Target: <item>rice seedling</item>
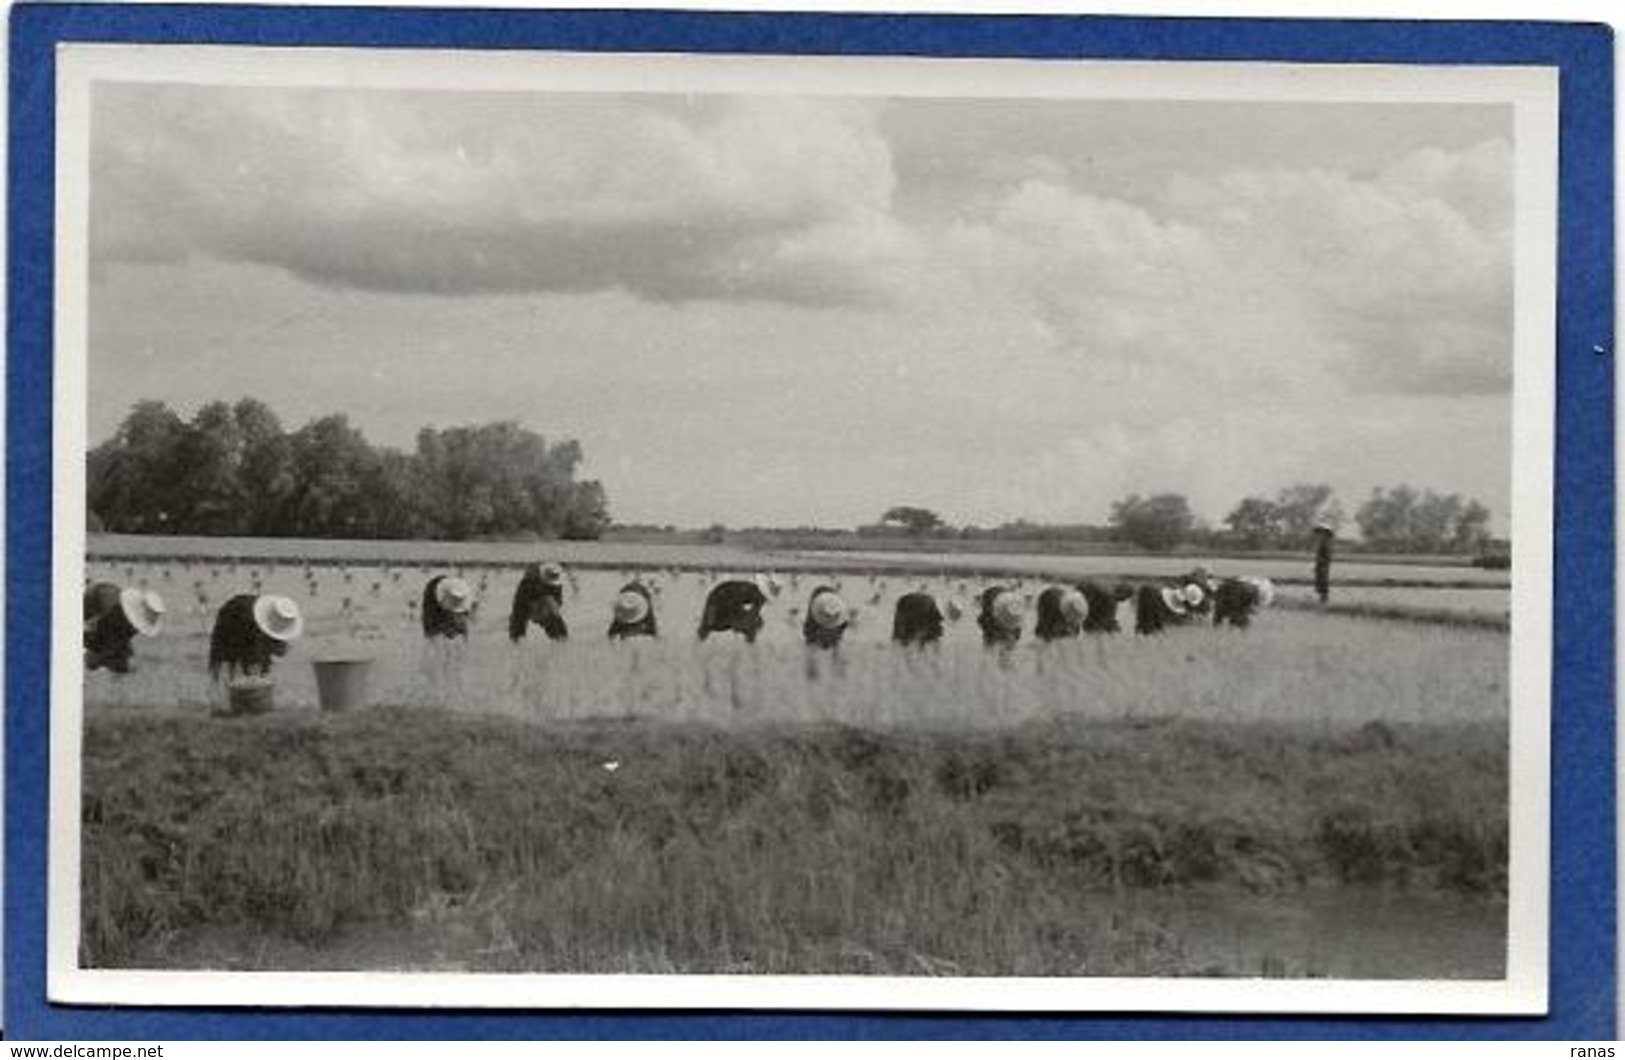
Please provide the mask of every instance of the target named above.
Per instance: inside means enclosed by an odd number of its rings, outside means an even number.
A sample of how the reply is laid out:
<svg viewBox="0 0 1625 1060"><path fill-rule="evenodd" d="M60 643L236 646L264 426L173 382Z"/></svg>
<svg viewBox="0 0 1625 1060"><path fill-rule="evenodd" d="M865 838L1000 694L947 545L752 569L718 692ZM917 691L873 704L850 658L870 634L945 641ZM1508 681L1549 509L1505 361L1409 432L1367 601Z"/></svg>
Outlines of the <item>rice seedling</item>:
<svg viewBox="0 0 1625 1060"><path fill-rule="evenodd" d="M1264 894L1281 910L1305 909L1329 888L1349 905L1374 888L1411 894L1386 921L1425 933L1408 914L1445 895L1470 904L1476 934L1443 942L1428 975L1499 975L1494 938L1505 929L1508 639L1504 629L1374 620L1326 611L1268 611L1247 631L1185 627L1155 638L1123 634L989 653L965 619L935 649L901 650L887 643L894 594L921 585L941 598L979 588L963 576L844 579L863 588L864 603L838 652L811 652L799 642L804 603L791 576L755 646L728 638L696 642L692 625L709 584L751 568L662 578L660 641L608 642L603 634L621 571L569 568L571 639L507 641L506 605L519 571L491 571L468 641L425 642L416 624L421 580L394 576L346 591L342 568L293 564L263 569L263 584L302 583L307 633L274 668L274 710L258 718L216 718L229 693L205 677L209 608L242 587L194 578L195 619L137 644L136 673L85 676L82 958L93 966L401 967L442 960L478 970L810 972L865 974L1321 974L1326 952L1261 928L1258 943L1226 953L1179 904L1216 888L1231 911ZM339 646L371 657L370 710L322 713L311 662ZM1360 974L1388 975L1378 946Z"/></svg>

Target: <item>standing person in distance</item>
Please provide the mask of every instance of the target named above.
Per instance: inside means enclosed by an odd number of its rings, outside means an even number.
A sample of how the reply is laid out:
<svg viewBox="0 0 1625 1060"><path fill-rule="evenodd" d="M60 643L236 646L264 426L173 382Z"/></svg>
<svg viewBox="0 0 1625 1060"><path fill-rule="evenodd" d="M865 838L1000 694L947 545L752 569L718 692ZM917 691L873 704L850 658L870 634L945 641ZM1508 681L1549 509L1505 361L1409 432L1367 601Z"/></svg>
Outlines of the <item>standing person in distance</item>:
<svg viewBox="0 0 1625 1060"><path fill-rule="evenodd" d="M1330 574L1333 552L1334 530L1328 522L1317 522L1313 529L1315 546L1314 563L1314 584L1317 597L1320 603L1324 605L1329 601Z"/></svg>

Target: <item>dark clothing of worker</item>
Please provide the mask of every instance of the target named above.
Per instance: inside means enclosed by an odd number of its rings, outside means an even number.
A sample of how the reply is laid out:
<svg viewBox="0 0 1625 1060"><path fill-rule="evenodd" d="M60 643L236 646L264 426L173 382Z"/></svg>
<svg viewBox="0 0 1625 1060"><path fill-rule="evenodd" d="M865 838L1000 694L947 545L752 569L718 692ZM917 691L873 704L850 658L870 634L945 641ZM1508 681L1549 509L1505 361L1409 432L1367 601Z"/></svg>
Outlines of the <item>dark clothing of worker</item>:
<svg viewBox="0 0 1625 1060"><path fill-rule="evenodd" d="M516 643L524 639L531 625L539 625L550 640L561 641L568 638L568 627L562 613L563 603L563 585L556 580L545 580L540 564L532 564L526 568L515 593L509 616L509 641Z"/></svg>
<svg viewBox="0 0 1625 1060"><path fill-rule="evenodd" d="M1320 529L1316 534L1316 545L1314 563L1314 582L1316 595L1322 603L1328 602L1329 597L1330 573L1333 551L1333 533Z"/></svg>
<svg viewBox="0 0 1625 1060"><path fill-rule="evenodd" d="M1069 618L1062 609L1062 599L1067 591L1064 587L1050 586L1039 592L1035 605L1036 618L1034 635L1043 642L1076 637L1082 632L1082 625Z"/></svg>
<svg viewBox="0 0 1625 1060"><path fill-rule="evenodd" d="M1178 624L1184 620L1182 614L1169 607L1162 595L1163 585L1143 585L1139 588L1136 600L1136 632L1145 635L1159 634L1169 626Z"/></svg>
<svg viewBox="0 0 1625 1060"><path fill-rule="evenodd" d="M993 607L1000 596L1013 590L1006 586L994 586L986 589L980 594L977 621L985 647L1011 647L1019 642L1021 635L1021 628L1019 624L1005 625L1000 623Z"/></svg>
<svg viewBox="0 0 1625 1060"><path fill-rule="evenodd" d="M84 638L85 666L87 672L103 668L118 674L127 674L132 669L133 651L132 641L138 632L125 614L121 602L121 589L116 585L104 582L95 584L86 589L84 596Z"/></svg>
<svg viewBox="0 0 1625 1060"><path fill-rule="evenodd" d="M900 597L895 604L892 640L896 643L907 645L925 645L940 642L943 632L943 615L934 597L924 592L911 592Z"/></svg>
<svg viewBox="0 0 1625 1060"><path fill-rule="evenodd" d="M254 608L257 596L253 594L239 594L228 600L218 611L211 635L208 665L210 676L218 680L223 669L228 677L268 675L275 659L288 653L288 644L266 634L255 621Z"/></svg>
<svg viewBox="0 0 1625 1060"><path fill-rule="evenodd" d="M1261 596L1257 584L1233 578L1228 578L1221 581L1213 593L1213 624L1218 625L1229 624L1237 628L1246 629L1261 605Z"/></svg>
<svg viewBox="0 0 1625 1060"><path fill-rule="evenodd" d="M421 600L420 615L424 636L429 639L442 638L448 639L467 638L469 618L467 612L456 612L441 605L438 593L439 586L445 580L445 576L434 576L425 586Z"/></svg>
<svg viewBox="0 0 1625 1060"><path fill-rule="evenodd" d="M753 643L764 624L762 610L767 601L766 595L755 582L744 580L728 580L715 585L707 595L698 629L698 638L704 640L712 633L735 632L743 636L748 643Z"/></svg>
<svg viewBox="0 0 1625 1060"><path fill-rule="evenodd" d="M608 636L612 639L626 639L644 637L657 637L658 633L652 597L648 588L638 581L633 581L623 586L618 595L634 593L643 598L644 605L642 617L632 620L624 620L617 615L613 618L608 630Z"/></svg>
<svg viewBox="0 0 1625 1060"><path fill-rule="evenodd" d="M850 623L849 618L843 617L838 624L826 626L815 619L815 604L822 596L835 595L835 591L832 587L825 585L814 589L809 599L802 627L804 641L808 646L824 649L833 649L839 646Z"/></svg>
<svg viewBox="0 0 1625 1060"><path fill-rule="evenodd" d="M1081 629L1086 633L1117 633L1120 629L1118 610L1120 603L1133 599L1134 591L1132 586L1120 583L1109 589L1093 581L1078 582L1076 587L1084 596L1088 604L1088 614Z"/></svg>

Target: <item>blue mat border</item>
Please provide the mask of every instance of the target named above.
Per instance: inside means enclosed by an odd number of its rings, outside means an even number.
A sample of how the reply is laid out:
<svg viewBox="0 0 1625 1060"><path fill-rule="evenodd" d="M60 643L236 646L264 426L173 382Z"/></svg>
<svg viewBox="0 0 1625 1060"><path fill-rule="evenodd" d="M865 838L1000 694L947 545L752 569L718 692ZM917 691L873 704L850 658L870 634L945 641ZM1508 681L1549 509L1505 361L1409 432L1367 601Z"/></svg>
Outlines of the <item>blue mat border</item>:
<svg viewBox="0 0 1625 1060"><path fill-rule="evenodd" d="M7 468L5 1017L12 1039L108 1039L853 1038L1123 1038L1610 1039L1616 1034L1615 732L1614 727L1613 75L1611 29L1601 24L1196 18L468 10L20 3L11 10L10 71ZM1559 69L1561 98L1556 576L1554 641L1551 1014L1541 1019L1333 1018L710 1012L693 1013L585 1012L550 1013L91 1008L45 1004L48 631L50 558L54 47L65 42L192 43L620 51L1538 65Z"/></svg>

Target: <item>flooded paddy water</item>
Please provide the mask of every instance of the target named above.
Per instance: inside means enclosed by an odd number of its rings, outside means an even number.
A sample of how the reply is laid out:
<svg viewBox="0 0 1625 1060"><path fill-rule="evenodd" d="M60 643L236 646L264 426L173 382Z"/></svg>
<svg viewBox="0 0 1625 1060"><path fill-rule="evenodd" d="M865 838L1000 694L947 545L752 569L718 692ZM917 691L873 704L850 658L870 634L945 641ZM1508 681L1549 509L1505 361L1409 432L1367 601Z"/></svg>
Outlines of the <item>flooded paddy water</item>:
<svg viewBox="0 0 1625 1060"><path fill-rule="evenodd" d="M451 554L436 562L93 555L86 576L157 588L172 605L163 635L138 641L133 675L87 674L84 707L96 754L133 755L95 770L94 788L171 753L138 754L138 736L163 749L188 741L188 770L153 783L203 783L213 754L233 770L303 769L299 755L319 756L298 798L401 758L437 762L432 770L390 765L398 785L379 801L364 791L283 807L281 778L231 779L236 802L177 791L180 802L230 816L187 822L176 841L218 852L209 828L264 837L263 865L229 867L232 878L300 879L359 840L378 851L454 843L434 864L521 864L560 840L532 834L534 806L447 803L460 784L498 784L509 767L517 797L590 815L580 866L560 881L550 860L504 879L389 883L392 905L380 911L364 882L329 884L357 909L301 930L245 925L235 905L107 961L153 967L642 971L824 971L857 974L1200 975L1365 978L1497 978L1503 973L1508 635L1504 630L1361 619L1287 607L1264 611L1247 632L1199 626L1037 646L1030 634L1008 655L986 652L971 617L951 623L938 651L903 653L889 645L891 605L912 588L968 602L986 582L973 571L779 570L759 643L695 638L704 593L721 577L754 574L760 558L718 555L716 568L585 561L573 565L565 604L570 640L508 642L505 617L523 558L555 559L551 546L480 564ZM237 592L281 592L299 601L308 631L275 667L275 712L264 719L214 720L225 694L204 672L212 612ZM779 941L733 950L661 935L658 900L633 885L673 875L697 881L704 908L677 911L686 932L760 906L760 929ZM480 598L467 644L425 643L415 612L425 580L461 572ZM319 711L312 662L342 652L371 658L370 701L389 723ZM839 657L809 655L800 642L801 607L817 584L837 585L858 614ZM611 644L604 635L615 590L634 574L654 584L659 641ZM92 831L105 867L139 863L143 831ZM486 740L504 747L534 731L538 759L439 761ZM324 871L411 881L422 859L398 869L348 861ZM866 791L904 798L906 826L860 805ZM649 935L622 944L605 910L620 902ZM729 825L691 850L659 829ZM980 918L978 945L946 940L942 925ZM289 739L289 763L231 751ZM822 906L843 885L885 907ZM1501 589L1395 590L1462 594L1465 607ZM1048 581L1037 575L1000 579L1032 595ZM726 810L685 802L720 789ZM780 832L832 797L836 809ZM577 939L558 925L575 922L602 937ZM714 876L719 857L742 877ZM307 898L283 898L300 917Z"/></svg>

